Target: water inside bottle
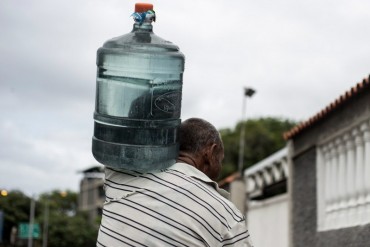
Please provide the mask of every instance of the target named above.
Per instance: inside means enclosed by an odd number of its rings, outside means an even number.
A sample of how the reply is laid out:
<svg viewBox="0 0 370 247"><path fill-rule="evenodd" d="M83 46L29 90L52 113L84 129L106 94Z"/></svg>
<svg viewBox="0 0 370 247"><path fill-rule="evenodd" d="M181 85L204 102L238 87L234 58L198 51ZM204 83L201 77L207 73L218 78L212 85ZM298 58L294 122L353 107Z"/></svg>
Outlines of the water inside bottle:
<svg viewBox="0 0 370 247"><path fill-rule="evenodd" d="M177 51L171 53L157 45L147 47L143 46L135 47L134 51L131 46L118 49L112 48L107 45L98 51L98 67L96 91L95 120L93 143L93 154L98 161L108 166L140 171L148 171L166 168L175 162L178 154L178 144L177 133L180 122L182 79L182 75L184 59L182 54ZM135 42L142 41L148 42L147 35L131 36L136 38Z"/></svg>

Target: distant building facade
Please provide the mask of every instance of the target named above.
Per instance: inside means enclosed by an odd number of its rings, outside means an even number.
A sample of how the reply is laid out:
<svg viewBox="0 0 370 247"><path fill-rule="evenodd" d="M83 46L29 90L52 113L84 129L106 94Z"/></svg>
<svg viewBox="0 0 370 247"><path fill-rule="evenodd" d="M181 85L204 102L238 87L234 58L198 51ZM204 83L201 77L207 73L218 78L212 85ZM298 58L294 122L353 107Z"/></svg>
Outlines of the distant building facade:
<svg viewBox="0 0 370 247"><path fill-rule="evenodd" d="M370 98L370 78L366 78L327 107L309 120L297 126L285 134L292 156L290 183L291 219L291 246L298 247L304 246L319 247L346 247L350 246L363 247L370 247Z"/></svg>
<svg viewBox="0 0 370 247"><path fill-rule="evenodd" d="M104 185L104 167L100 166L95 166L97 167L92 167L83 171L83 177L80 183L80 191L78 200L78 206L79 210L88 212L90 221L94 222L102 213L103 204L105 200L105 196L103 187Z"/></svg>
<svg viewBox="0 0 370 247"><path fill-rule="evenodd" d="M370 78L366 78L307 121L303 122L284 134L287 141L287 146L244 171L245 191L239 191L246 200L245 204L248 227L255 245L261 247L346 247L350 246L363 247L370 247ZM230 177L228 182L230 189L234 179Z"/></svg>

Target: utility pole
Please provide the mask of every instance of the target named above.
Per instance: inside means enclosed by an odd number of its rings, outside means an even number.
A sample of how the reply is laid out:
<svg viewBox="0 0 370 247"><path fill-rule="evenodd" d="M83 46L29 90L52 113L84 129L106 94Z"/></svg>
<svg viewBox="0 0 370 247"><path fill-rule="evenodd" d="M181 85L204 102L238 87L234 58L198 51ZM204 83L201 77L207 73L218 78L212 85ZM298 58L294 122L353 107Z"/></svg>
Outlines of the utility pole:
<svg viewBox="0 0 370 247"><path fill-rule="evenodd" d="M44 219L43 236L43 238L42 247L47 247L48 237L48 231L49 215L49 198L47 198L45 202L45 206Z"/></svg>
<svg viewBox="0 0 370 247"><path fill-rule="evenodd" d="M243 102L242 107L242 115L241 130L240 137L239 154L238 167L238 171L242 179L242 172L244 164L244 159L245 139L245 118L246 102L246 98L248 97L252 97L255 93L256 92L254 89L245 87L247 88L244 88Z"/></svg>
<svg viewBox="0 0 370 247"><path fill-rule="evenodd" d="M33 231L34 221L35 207L35 203L34 196L31 197L30 210L29 226L28 237L28 247L32 247L33 245Z"/></svg>

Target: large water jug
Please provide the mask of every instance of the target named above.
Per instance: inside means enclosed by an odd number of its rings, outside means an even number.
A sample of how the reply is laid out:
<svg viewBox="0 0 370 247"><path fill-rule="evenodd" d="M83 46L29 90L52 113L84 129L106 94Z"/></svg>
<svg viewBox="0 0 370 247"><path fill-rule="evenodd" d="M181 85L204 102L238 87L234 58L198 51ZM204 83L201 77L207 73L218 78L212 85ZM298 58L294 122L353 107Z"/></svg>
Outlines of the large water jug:
<svg viewBox="0 0 370 247"><path fill-rule="evenodd" d="M174 164L178 154L178 128L181 122L180 118L182 90L182 80L184 68L184 56L176 45L159 37L153 33L152 23L155 19L155 13L151 4L136 4L135 8L133 29L130 33L108 40L97 52L97 67L96 100L94 118L94 134L92 142L92 153L97 161L107 166L144 172L162 169Z"/></svg>

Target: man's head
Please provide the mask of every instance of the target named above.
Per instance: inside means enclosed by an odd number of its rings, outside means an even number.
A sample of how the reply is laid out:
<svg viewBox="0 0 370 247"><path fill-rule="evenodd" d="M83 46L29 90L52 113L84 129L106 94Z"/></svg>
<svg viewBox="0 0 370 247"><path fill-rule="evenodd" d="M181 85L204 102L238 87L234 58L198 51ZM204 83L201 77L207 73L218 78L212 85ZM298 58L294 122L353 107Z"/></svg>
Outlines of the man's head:
<svg viewBox="0 0 370 247"><path fill-rule="evenodd" d="M180 151L179 160L187 159L188 162L204 173L213 180L216 180L221 171L222 161L224 157L224 147L219 133L213 125L203 119L195 118L191 118L181 123L179 131Z"/></svg>

